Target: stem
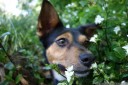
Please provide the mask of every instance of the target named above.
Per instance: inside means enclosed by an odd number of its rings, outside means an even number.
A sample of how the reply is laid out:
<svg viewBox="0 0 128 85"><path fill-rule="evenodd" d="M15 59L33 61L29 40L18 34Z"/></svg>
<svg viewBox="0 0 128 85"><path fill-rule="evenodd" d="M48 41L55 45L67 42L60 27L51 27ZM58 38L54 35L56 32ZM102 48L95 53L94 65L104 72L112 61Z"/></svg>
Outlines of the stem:
<svg viewBox="0 0 128 85"><path fill-rule="evenodd" d="M101 60L101 57L99 48L99 46L100 48L99 43L97 43L96 47L98 55L98 60Z"/></svg>
<svg viewBox="0 0 128 85"><path fill-rule="evenodd" d="M13 64L15 67L15 64L12 59L11 56L12 58L12 56L8 54L1 42L0 41L0 46L8 58Z"/></svg>
<svg viewBox="0 0 128 85"><path fill-rule="evenodd" d="M126 17L127 20L128 18L128 12L127 8L128 10L127 6L128 4L126 0L125 1L126 4L125 5ZM128 42L128 38L126 38L127 40ZM127 32L127 28L126 31ZM126 33L126 34L127 34L128 33Z"/></svg>
<svg viewBox="0 0 128 85"><path fill-rule="evenodd" d="M107 33L108 21L107 23L108 14L107 7L105 8L106 16L105 27L107 28L104 29L105 33L105 37L107 44L109 50L111 50L110 43L107 35L108 31ZM105 4L106 4L106 3L105 2Z"/></svg>

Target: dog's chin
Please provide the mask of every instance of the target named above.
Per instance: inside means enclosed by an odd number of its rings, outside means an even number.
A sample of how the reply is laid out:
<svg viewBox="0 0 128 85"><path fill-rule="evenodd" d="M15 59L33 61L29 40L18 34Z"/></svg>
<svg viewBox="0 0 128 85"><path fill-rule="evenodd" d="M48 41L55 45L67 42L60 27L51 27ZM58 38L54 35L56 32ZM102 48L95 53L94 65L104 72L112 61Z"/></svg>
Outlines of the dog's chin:
<svg viewBox="0 0 128 85"><path fill-rule="evenodd" d="M79 78L82 77L87 77L85 76L89 75L89 71L75 71L75 76Z"/></svg>

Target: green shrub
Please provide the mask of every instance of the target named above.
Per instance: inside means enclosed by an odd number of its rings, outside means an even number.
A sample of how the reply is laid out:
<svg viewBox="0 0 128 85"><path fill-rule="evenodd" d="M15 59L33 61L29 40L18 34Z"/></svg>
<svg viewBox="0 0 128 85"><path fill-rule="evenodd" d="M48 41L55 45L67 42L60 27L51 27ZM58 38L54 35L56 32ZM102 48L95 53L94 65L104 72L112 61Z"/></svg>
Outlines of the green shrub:
<svg viewBox="0 0 128 85"><path fill-rule="evenodd" d="M91 42L89 46L89 48L93 53L96 57L96 60L93 67L92 68L93 70L88 77L79 79L75 78L72 80L76 80L77 85L84 85L85 83L89 85L92 84L98 84L105 83L109 84L114 83L119 83L122 81L127 81L128 79L128 1L126 0L121 0L117 1L113 0L63 0L50 0L53 4L57 10L59 14L61 19L66 27L77 27L77 26L86 24L91 23L95 23L95 19L97 15L101 16L104 20L100 24L102 28L102 29L97 31L97 37L95 42ZM16 84L20 84L21 82L21 78L25 77L25 76L28 71L29 75L26 75L32 77L31 79L27 79L27 81L33 81L36 85L45 83L50 84L44 75L43 76L41 71L42 67L40 66L40 62L44 63L44 59L42 57L42 52L43 46L41 49L41 45L37 36L36 35L36 28L37 18L39 14L39 12L38 8L40 7L41 1L38 1L37 5L33 7L27 5L32 1L30 0L22 3L22 0L19 4L23 10L27 11L28 13L26 16L22 15L22 14L18 16L11 15L7 13L4 11L0 10L1 14L0 15L0 63L3 63L6 70L5 75L5 81L1 82L4 85L9 85L9 83ZM60 85L65 85L64 83L68 84L67 83L67 81L65 81L60 83Z"/></svg>

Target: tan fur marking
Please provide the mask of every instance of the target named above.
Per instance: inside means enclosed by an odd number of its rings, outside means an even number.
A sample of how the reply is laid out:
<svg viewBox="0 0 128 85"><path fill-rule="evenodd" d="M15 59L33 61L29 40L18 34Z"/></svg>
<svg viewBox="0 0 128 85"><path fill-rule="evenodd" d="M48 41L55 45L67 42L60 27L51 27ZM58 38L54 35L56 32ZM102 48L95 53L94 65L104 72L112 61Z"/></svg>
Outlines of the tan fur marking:
<svg viewBox="0 0 128 85"><path fill-rule="evenodd" d="M38 22L38 28L42 28L42 26L40 20Z"/></svg>
<svg viewBox="0 0 128 85"><path fill-rule="evenodd" d="M43 36L42 32L38 31L36 33L39 37Z"/></svg>
<svg viewBox="0 0 128 85"><path fill-rule="evenodd" d="M65 38L69 40L69 43L72 43L73 39L73 38L70 32L67 32L57 37L56 40L60 39L61 38Z"/></svg>
<svg viewBox="0 0 128 85"><path fill-rule="evenodd" d="M41 31L42 26L40 21L38 21L38 25L36 26L38 26L36 34L40 37L44 35L43 34L42 29Z"/></svg>
<svg viewBox="0 0 128 85"><path fill-rule="evenodd" d="M79 35L78 40L78 42L82 43L88 40L86 36L82 35Z"/></svg>
<svg viewBox="0 0 128 85"><path fill-rule="evenodd" d="M80 52L79 51L77 47L71 47L70 49L66 48L55 47L57 46L55 43L51 46L50 47L47 51L47 56L50 63L59 64L60 64L66 67L70 67L69 66L77 64L79 60L78 57Z"/></svg>

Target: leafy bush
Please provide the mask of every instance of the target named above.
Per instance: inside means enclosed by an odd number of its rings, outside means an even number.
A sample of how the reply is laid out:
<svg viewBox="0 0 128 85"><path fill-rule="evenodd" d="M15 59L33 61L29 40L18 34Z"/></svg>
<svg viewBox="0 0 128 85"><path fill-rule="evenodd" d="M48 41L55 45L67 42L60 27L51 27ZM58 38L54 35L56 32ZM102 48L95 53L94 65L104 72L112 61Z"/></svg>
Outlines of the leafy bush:
<svg viewBox="0 0 128 85"><path fill-rule="evenodd" d="M90 42L89 48L93 53L96 57L96 61L93 65L92 68L93 70L88 77L79 79L75 78L72 80L76 80L77 85L89 84L87 85L94 84L108 83L107 84L119 83L122 81L127 81L128 79L128 24L128 1L126 0L114 1L116 0L67 0L69 1L63 0L50 0L53 4L57 10L59 14L61 19L66 27L76 27L80 25L91 23L95 23L95 20L98 14L100 16L104 19L102 23L99 24L102 26L102 29L97 31L97 37L94 42ZM51 84L42 73L42 64L40 64L40 61L44 63L44 59L42 57L42 50L41 45L36 34L36 27L37 19L39 12L38 8L40 7L41 1L38 1L37 5L33 7L27 5L32 1L30 0L25 2L24 1L20 1L19 6L21 6L22 10L26 11L28 14L24 16L23 14L22 14L18 16L11 15L2 10L0 10L1 14L0 15L0 64L4 64L5 72L5 78L3 82L0 83L3 85L9 85L9 83L14 84L20 84L22 79L26 79L30 84L31 85L43 84L44 83ZM67 81L66 81L59 83L62 84L67 83ZM32 82L31 84L30 81Z"/></svg>

